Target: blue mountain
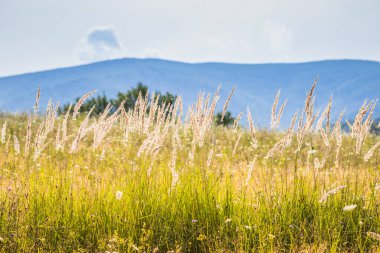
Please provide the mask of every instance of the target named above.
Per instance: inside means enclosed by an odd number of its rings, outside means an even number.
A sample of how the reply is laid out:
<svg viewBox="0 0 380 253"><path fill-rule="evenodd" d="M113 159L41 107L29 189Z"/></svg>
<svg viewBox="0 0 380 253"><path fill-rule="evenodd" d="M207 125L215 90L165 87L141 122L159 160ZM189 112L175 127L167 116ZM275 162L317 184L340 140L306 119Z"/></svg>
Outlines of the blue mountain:
<svg viewBox="0 0 380 253"><path fill-rule="evenodd" d="M214 92L218 85L222 84L222 98L219 104L219 110L222 108L224 101L233 85L237 85L237 90L228 109L235 115L249 107L253 115L254 121L261 126L269 126L271 107L277 89L281 88L281 100L288 98L288 103L285 109L283 125L285 127L293 113L304 105L305 95L316 77L320 77L316 90L316 106L323 108L332 94L333 98L333 116L337 116L343 108L347 108L345 118L353 118L364 99L380 98L380 62L357 60L331 60L301 63L247 64L213 63L187 63L157 59L145 59L125 58L123 59L111 60L84 65L5 77L0 78L0 110L4 112L13 112L32 111L37 86L41 87L41 104L46 104L50 97L62 104L74 101L74 99L93 89L98 89L98 94L104 93L109 97L114 97L118 91L125 92L139 82L146 84L151 90L166 91L183 96L185 109L194 101L200 91Z"/></svg>

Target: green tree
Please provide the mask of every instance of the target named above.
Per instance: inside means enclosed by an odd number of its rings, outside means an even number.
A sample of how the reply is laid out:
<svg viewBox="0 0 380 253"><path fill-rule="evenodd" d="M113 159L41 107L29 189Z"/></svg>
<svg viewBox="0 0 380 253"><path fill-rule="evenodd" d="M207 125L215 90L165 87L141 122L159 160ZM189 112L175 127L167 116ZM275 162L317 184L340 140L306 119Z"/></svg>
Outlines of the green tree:
<svg viewBox="0 0 380 253"><path fill-rule="evenodd" d="M112 100L112 104L115 106L117 106L123 101L125 101L124 108L125 106L126 111L129 109L133 108L137 100L140 93L141 93L142 97L145 97L148 91L149 90L147 86L142 84L143 83L139 82L136 87L129 90L125 93L120 92L117 94L117 98L114 100Z"/></svg>
<svg viewBox="0 0 380 253"><path fill-rule="evenodd" d="M105 94L90 98L85 101L81 107L79 111L81 113L85 113L89 111L95 105L96 105L93 112L93 115L97 115L101 114L110 102L113 107L112 112L116 110L123 101L125 101L124 107L126 111L133 108L138 98L139 94L143 97L145 97L148 91L148 87L140 82L136 87L132 87L131 89L124 93L120 92L117 95L115 99L108 99ZM158 105L167 104L173 104L177 97L171 93L167 92L163 95L158 91L154 93L159 96ZM59 108L58 113L63 115L68 109L70 104L65 104L64 106ZM79 102L77 101L81 98L77 98L75 102Z"/></svg>
<svg viewBox="0 0 380 253"><path fill-rule="evenodd" d="M224 117L222 122L222 112L219 112L215 115L214 120L216 124L217 125L221 125L227 127L232 126L234 122L235 118L233 117L232 116L231 112L227 111Z"/></svg>
<svg viewBox="0 0 380 253"><path fill-rule="evenodd" d="M112 101L113 104L116 108L122 101L126 100L124 106L126 110L126 111L134 107L140 93L142 97L145 97L148 91L149 90L147 86L142 84L143 83L138 83L137 86L129 90L125 93L119 92L116 99ZM159 105L168 104L173 104L178 96L176 96L168 92L166 92L163 96L160 91L156 91L155 94L160 96L159 97L158 103Z"/></svg>
<svg viewBox="0 0 380 253"><path fill-rule="evenodd" d="M371 125L370 132L376 135L380 135L380 130L379 123L380 119L378 118L376 119L375 119Z"/></svg>

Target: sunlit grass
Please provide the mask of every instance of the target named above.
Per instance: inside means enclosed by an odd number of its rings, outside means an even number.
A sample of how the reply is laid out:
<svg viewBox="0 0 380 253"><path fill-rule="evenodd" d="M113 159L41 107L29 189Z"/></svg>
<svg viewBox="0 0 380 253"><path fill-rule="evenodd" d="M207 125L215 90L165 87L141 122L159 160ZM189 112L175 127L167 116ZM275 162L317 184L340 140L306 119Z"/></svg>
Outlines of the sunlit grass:
<svg viewBox="0 0 380 253"><path fill-rule="evenodd" d="M1 165L0 248L5 252L15 251L78 252L138 252L182 252L291 251L368 251L377 249L379 242L367 236L367 232L380 232L378 179L379 174L376 156L367 163L363 163L363 158L353 152L352 139L344 137L341 168L335 168L333 153L322 169L315 169L307 154L311 147L308 143L313 142L314 147L323 147L320 137L313 134L308 135L300 152L294 154L295 146L288 147L283 154L278 154L267 160L262 158L279 137L276 133L262 131L258 133L258 143L265 143L256 149L251 147L249 133L239 130L237 134L228 129L214 127L202 147L196 147L193 163L188 160L192 137L181 131L180 136L182 143L176 159L176 166L179 176L177 184L172 186L172 175L168 166L172 158L172 143L168 141L154 162L150 177L148 173L150 162L149 155L136 156L143 139L141 135L134 135L126 145L121 140L117 126L110 134L109 147L101 160L101 148L93 150L90 136L85 139L78 153L57 152L50 146L36 162L31 156L16 155L12 145L4 143L0 145ZM9 131L24 136L25 118L16 117L8 119ZM347 186L329 197L320 204L323 194L339 186ZM235 142L240 131L244 133L234 155L232 155ZM375 136L368 138L365 148L370 147L375 140ZM322 156L323 150L316 149L312 156ZM213 156L208 168L209 149L213 149ZM342 210L349 205L357 205L351 210ZM250 164L256 159L255 165Z"/></svg>

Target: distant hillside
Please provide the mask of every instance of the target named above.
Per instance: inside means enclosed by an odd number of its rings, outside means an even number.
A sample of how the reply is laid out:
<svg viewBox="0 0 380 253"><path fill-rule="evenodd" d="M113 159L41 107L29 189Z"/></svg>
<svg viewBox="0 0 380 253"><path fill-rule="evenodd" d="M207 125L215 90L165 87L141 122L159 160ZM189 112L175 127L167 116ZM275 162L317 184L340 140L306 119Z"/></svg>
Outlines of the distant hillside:
<svg viewBox="0 0 380 253"><path fill-rule="evenodd" d="M269 122L272 101L278 88L282 90L281 99L288 98L289 102L284 114L285 124L297 109L303 107L305 94L311 85L315 77L319 75L320 79L316 92L318 106L324 107L330 95L334 95L333 115L337 115L343 108L347 107L346 119L352 117L365 98L380 98L380 63L376 62L356 60L335 60L290 64L238 64L216 63L200 63L194 64L155 59L134 59L126 58L101 62L85 65L0 78L0 110L17 112L24 111L30 111L33 105L36 87L40 84L42 91L41 103L45 105L50 97L63 103L71 101L88 91L97 88L99 93L105 92L106 96L113 96L119 91L125 91L140 82L149 86L151 90L167 91L183 96L186 108L196 97L199 91L213 92L219 84L222 84L222 99L220 103L220 108L231 87L236 84L238 88L229 108L235 115L241 111L246 111L246 106L250 107L255 121L262 126L267 126Z"/></svg>

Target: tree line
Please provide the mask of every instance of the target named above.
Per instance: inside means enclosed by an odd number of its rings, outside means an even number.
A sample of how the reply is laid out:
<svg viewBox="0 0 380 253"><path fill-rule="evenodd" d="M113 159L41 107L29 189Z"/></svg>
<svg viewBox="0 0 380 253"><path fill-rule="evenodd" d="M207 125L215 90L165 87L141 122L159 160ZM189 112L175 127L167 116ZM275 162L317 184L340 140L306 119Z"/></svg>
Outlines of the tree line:
<svg viewBox="0 0 380 253"><path fill-rule="evenodd" d="M145 85L140 82L134 87L124 93L122 92L117 93L116 98L108 98L104 93L101 95L87 99L80 108L79 113L88 113L95 104L95 107L93 111L93 115L100 115L106 108L108 104L112 104L113 108L117 108L125 100L124 106L125 110L133 109L139 95L145 97L148 92L149 88ZM228 127L232 125L235 120L231 113L232 112L227 111L222 122L222 114L220 111L215 115L214 120L215 124L224 126ZM172 104L176 101L177 96L169 92L163 93L157 90L154 94L159 95L158 105L168 104ZM58 109L58 114L64 114L68 109L70 105L69 102ZM80 98L78 97L74 102L78 102Z"/></svg>

